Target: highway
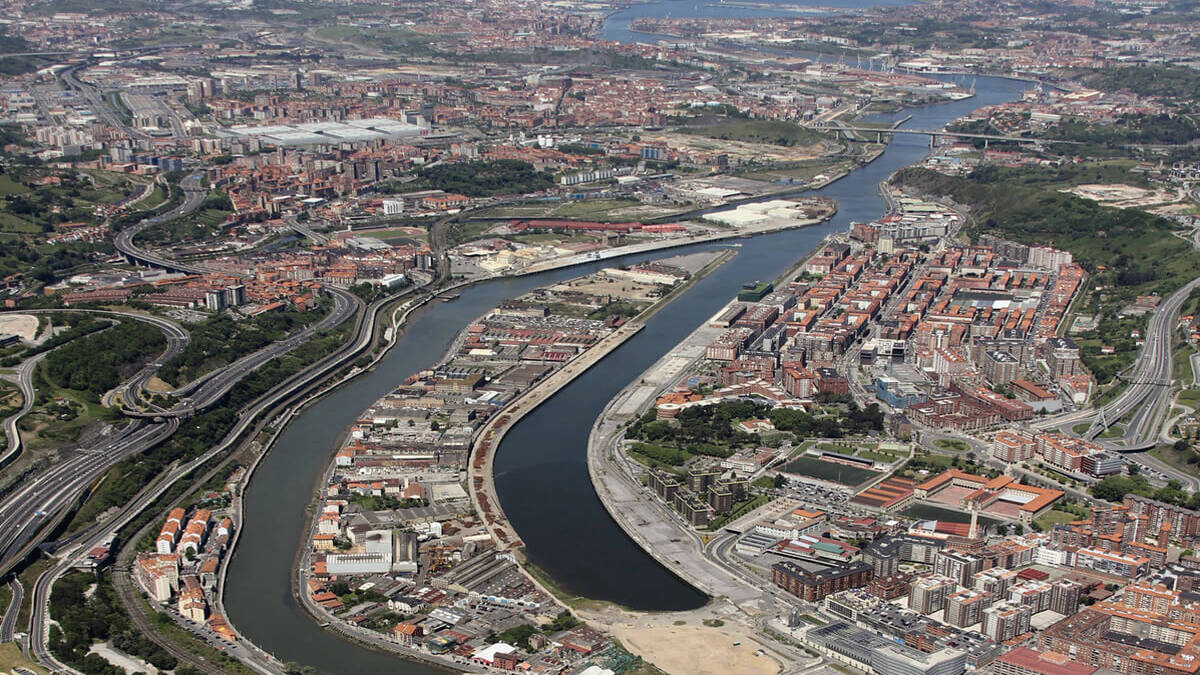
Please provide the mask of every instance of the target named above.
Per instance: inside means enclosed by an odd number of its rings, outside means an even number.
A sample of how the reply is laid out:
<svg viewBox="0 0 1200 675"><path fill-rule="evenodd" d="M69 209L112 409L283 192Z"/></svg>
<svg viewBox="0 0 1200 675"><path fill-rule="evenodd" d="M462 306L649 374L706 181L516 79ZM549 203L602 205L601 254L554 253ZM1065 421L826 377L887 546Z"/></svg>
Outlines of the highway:
<svg viewBox="0 0 1200 675"><path fill-rule="evenodd" d="M179 184L185 195L184 202L166 213L147 218L134 225L121 230L114 238L114 246L129 262L162 268L169 271L196 274L203 274L209 271L201 266L184 263L147 251L137 246L134 241L138 233L153 225L175 219L196 211L207 197L208 191L202 184L202 173L196 172L183 177Z"/></svg>
<svg viewBox="0 0 1200 675"><path fill-rule="evenodd" d="M284 220L290 228L308 239L318 245L325 245L328 241L328 237L317 233L306 225L299 222L296 216L292 215L290 216L285 216Z"/></svg>
<svg viewBox="0 0 1200 675"><path fill-rule="evenodd" d="M1003 135L955 132L944 129L938 130L905 129L901 128L879 128L848 125L838 122L832 125L816 126L814 128L844 133L848 132L859 133L874 133L878 135L897 134L908 134L935 137L946 137L976 139L1025 143L1046 143L1080 145L1079 141L1060 140L1036 137L1008 136Z"/></svg>
<svg viewBox="0 0 1200 675"><path fill-rule="evenodd" d="M102 406L109 407L114 396L120 394L127 405L131 402L136 402L148 381L164 363L182 352L190 341L190 336L178 323L161 317L141 313L112 310L80 309L42 309L38 310L21 310L23 314L67 313L71 312L97 314L107 317L115 317L148 323L160 329L167 340L167 347L155 360L148 363L123 384L107 393L101 399ZM33 368L29 368L29 373L18 373L24 376L30 376ZM26 364L22 364L20 370L26 369ZM23 395L26 390L22 387Z"/></svg>
<svg viewBox="0 0 1200 675"><path fill-rule="evenodd" d="M1089 439L1095 439L1108 428L1134 412L1122 439L1098 439L1099 443L1113 450L1128 451L1151 447L1158 442L1162 406L1170 400L1173 375L1173 342L1176 321L1183 303L1194 289L1200 286L1200 279L1195 279L1176 290L1161 303L1149 322L1142 349L1133 365L1122 376L1129 384L1114 400L1098 408L1083 410L1039 421L1033 426L1043 429L1056 428L1072 434L1072 427L1082 422L1090 422L1090 427L1082 436Z"/></svg>
<svg viewBox="0 0 1200 675"><path fill-rule="evenodd" d="M111 439L105 439L96 447L78 449L75 454L27 483L0 502L0 575L4 574L28 554L46 533L43 525L79 498L95 480L124 458L144 451L169 437L179 426L179 418L188 417L218 401L245 376L267 362L305 342L317 333L353 317L363 302L352 294L340 289L332 289L335 306L324 319L288 337L228 365L207 378L186 398L169 411L142 414L166 422L155 424L135 421ZM123 390L142 385L158 368L152 364L122 386ZM167 349L181 349L177 338ZM183 330L164 321L173 330Z"/></svg>
<svg viewBox="0 0 1200 675"><path fill-rule="evenodd" d="M149 323L161 329L168 340L167 349L154 361L145 366L122 386L105 394L100 402L107 407L110 403L112 394L121 393L125 401L136 401L140 392L162 363L180 353L187 345L190 336L179 325L163 318L130 312L85 309L69 310L46 309L42 310L27 310L23 313L34 314L41 313L82 312L121 317ZM39 362L49 354L52 350L35 355L16 367L17 381L23 400L21 409L5 420L6 448L0 459L0 466L19 455L22 443L18 427L19 420L32 409L35 397L32 376Z"/></svg>
<svg viewBox="0 0 1200 675"><path fill-rule="evenodd" d="M31 652L42 662L62 669L45 647L48 633L46 604L53 581L70 568L70 562L112 536L153 503L170 487L200 466L230 450L254 424L265 425L265 421L257 421L262 412L271 410L321 380L359 354L372 343L376 331L379 309L399 297L419 291L421 287L412 287L397 295L377 300L368 307L363 320L358 323L355 339L311 366L281 383L244 409L237 423L219 442L202 455L173 469L139 494L121 509L120 513L94 533L75 543L58 564L40 577L33 593L34 607L30 629ZM236 649L225 649L259 672L274 673L282 672L282 666L252 644L243 640ZM232 555L232 547L225 557L222 568L224 575L224 564ZM0 511L0 523L6 516ZM172 417L168 422L178 424Z"/></svg>
<svg viewBox="0 0 1200 675"><path fill-rule="evenodd" d="M34 479L23 484L0 501L0 576L6 574L38 545L57 520L113 465L126 457L146 450L169 437L179 427L179 422L172 418L161 424L150 424L136 421L92 447L79 449L69 458L57 464Z"/></svg>
<svg viewBox="0 0 1200 675"><path fill-rule="evenodd" d="M104 119L108 124L121 130L128 135L136 139L150 139L149 135L125 124L98 91L93 86L78 80L78 73L92 64L86 62L61 70L60 77L66 87L79 93L88 101L93 111Z"/></svg>

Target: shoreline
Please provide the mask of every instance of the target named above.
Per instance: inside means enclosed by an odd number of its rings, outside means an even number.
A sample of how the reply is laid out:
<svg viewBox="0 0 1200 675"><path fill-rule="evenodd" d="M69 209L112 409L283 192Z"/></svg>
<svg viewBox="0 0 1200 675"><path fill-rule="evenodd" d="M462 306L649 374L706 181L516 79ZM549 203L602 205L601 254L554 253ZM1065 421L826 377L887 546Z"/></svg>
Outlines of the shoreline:
<svg viewBox="0 0 1200 675"><path fill-rule="evenodd" d="M642 330L647 320L721 265L734 255L732 251L727 250L716 257L690 278L602 341L610 344L598 344L537 385L514 403L512 409L500 413L493 422L481 429L470 453L471 460L468 471L468 486L472 501L494 540L504 543L511 534L510 550L521 552L516 562L526 576L532 579L539 589L574 611L564 600L542 583L540 576L525 569L524 543L504 514L494 483L494 460L503 438L512 427L569 383L602 361L606 356ZM552 383L557 375L566 374L569 368L581 360L585 361L577 372ZM488 519L494 512L484 507L484 503L495 504L494 519ZM543 574L559 588L553 576L543 570ZM535 399L527 406L523 405L527 397Z"/></svg>
<svg viewBox="0 0 1200 675"><path fill-rule="evenodd" d="M310 404L350 383L360 375L371 371L388 355L404 333L410 318L434 300L450 291L468 288L480 284L581 265L596 259L578 260L573 256L538 269L528 269L515 273L472 279L463 279L439 289L431 290L428 295L400 304L390 311L389 323L385 326L384 343L367 366L351 369L346 375L313 393L281 415L278 429L247 471L237 497L239 523L245 518L243 497L255 475L262 459L275 449L275 441L295 418ZM606 259L715 242L728 239L755 236L789 228L779 228L750 233L736 232L720 233L708 240L687 240L651 242L608 250ZM886 145L855 166L832 176L820 184L774 194L772 198L782 198L786 195L798 195L827 187L875 161L883 154ZM224 559L220 573L219 591L223 594L229 565L237 553L236 544L242 528L238 526L228 554ZM561 602L559 596L549 591L536 575L526 570L523 554L517 562L524 575L550 596ZM429 663L417 655L371 646L373 651L380 651L423 663ZM294 595L299 587L300 569L294 565L288 581ZM715 265L709 265L681 287L687 288L702 276L710 273ZM802 226L806 227L828 221L837 214L838 205L835 201L833 213ZM224 608L223 597L219 608L234 631L241 636L229 614ZM261 653L268 653L252 641L242 637L248 648ZM305 515L306 529L311 529L313 513ZM297 542L296 555L300 555L307 540ZM317 623L322 622L301 602L307 614ZM658 311L657 303L645 311L649 312ZM382 312L389 306L385 303L375 311ZM445 663L437 662L436 666L443 667ZM629 250L635 246L642 247L637 250ZM473 484L468 481L468 489Z"/></svg>
<svg viewBox="0 0 1200 675"><path fill-rule="evenodd" d="M643 329L645 319L673 300L714 269L734 255L731 249L718 254L693 276L631 320L604 337L590 349L580 354L500 410L474 435L468 467L468 491L479 518L496 545L497 551L512 553L524 577L568 612L574 609L524 567L523 545L504 515L492 481L491 464L500 441L513 425ZM397 656L441 668L461 671L466 664L394 644L384 634L374 635L360 634L341 624L341 620L325 612L314 604L304 591L309 550L305 539L296 549L290 586L291 594L312 618L345 639L379 652ZM401 305L393 311L392 334L386 346L368 366L313 394L284 414L284 419L272 440L278 437L287 423L307 405L375 365L397 342L410 316L447 290L443 289L408 306ZM305 513L305 530L312 532L316 511L310 506ZM319 478L313 494L319 495L321 482L335 466L330 462ZM491 279L457 283L456 288ZM265 450L252 465L254 469L265 455ZM448 349L463 335L460 330ZM395 317L395 313L403 311L402 317ZM568 263L559 266L572 266L579 263Z"/></svg>
<svg viewBox="0 0 1200 675"><path fill-rule="evenodd" d="M626 419L634 419L645 412L646 404L651 404L664 389L674 386L679 374L693 367L702 357L685 355L691 345L705 333L715 331L706 320L691 332L644 371L639 374L607 403L593 424L587 444L587 461L589 476L601 504L626 535L667 570L713 598L723 596L732 600L729 590L717 591L712 578L703 580L696 569L690 569L680 561L687 558L664 555L661 550L663 543L680 544L679 538L671 538L655 547L645 534L648 527L633 525L631 509L622 509L617 502L618 493L626 491L626 498L632 495L637 502L651 504L656 511L661 511L672 534L684 533L689 551L695 544L703 551L706 541L693 528L677 527L679 519L652 499L643 499L645 489L627 469L628 461L620 463L611 448ZM776 282L795 276L802 265L833 237L831 233L776 278ZM655 374L670 362L686 360L665 382L649 384ZM615 419L614 409L624 406L639 393L641 397L632 412L622 414L621 419ZM718 316L738 301L734 296L714 316ZM748 583L731 575L723 575L735 581L734 587ZM704 565L711 570L718 567L706 560ZM756 587L754 594L762 593Z"/></svg>

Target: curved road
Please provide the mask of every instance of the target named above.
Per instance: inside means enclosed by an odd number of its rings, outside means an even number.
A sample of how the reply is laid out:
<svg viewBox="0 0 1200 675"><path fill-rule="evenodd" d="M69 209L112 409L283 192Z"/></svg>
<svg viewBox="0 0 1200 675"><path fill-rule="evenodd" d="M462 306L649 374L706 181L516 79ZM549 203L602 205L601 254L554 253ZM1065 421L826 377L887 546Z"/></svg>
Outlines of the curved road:
<svg viewBox="0 0 1200 675"><path fill-rule="evenodd" d="M24 601L24 588L19 579L15 578L9 582L12 593L9 605L6 609L0 624L0 643L13 641L16 630L17 619Z"/></svg>
<svg viewBox="0 0 1200 675"><path fill-rule="evenodd" d="M1099 408L1084 410L1040 421L1032 425L1041 429L1059 428L1070 434L1072 425L1091 420L1091 426L1082 436L1092 439L1137 409L1126 431L1124 445L1102 440L1101 444L1116 450L1132 450L1155 444L1159 435L1158 422L1162 404L1169 400L1173 373L1172 345L1175 323L1182 305L1193 290L1200 286L1200 279L1195 279L1176 290L1161 303L1150 320L1142 350L1125 376L1130 383L1116 398ZM1103 424L1098 416L1103 411Z"/></svg>

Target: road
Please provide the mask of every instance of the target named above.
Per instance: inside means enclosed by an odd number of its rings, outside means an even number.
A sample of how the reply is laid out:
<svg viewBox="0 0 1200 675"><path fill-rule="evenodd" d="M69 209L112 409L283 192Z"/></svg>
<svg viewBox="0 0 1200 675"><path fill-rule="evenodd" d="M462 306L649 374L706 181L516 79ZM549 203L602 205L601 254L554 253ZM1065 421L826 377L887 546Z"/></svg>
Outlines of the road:
<svg viewBox="0 0 1200 675"><path fill-rule="evenodd" d="M4 420L4 429L6 436L6 446L4 454L0 459L0 466L5 465L19 454L22 446L22 441L18 425L20 419L32 409L35 397L35 391L32 381L32 375L37 365L49 352L47 351L34 356L22 363L16 368L17 382L22 398L22 407L15 413Z"/></svg>
<svg viewBox="0 0 1200 675"><path fill-rule="evenodd" d="M317 233L308 226L299 222L295 215L284 216L285 223L292 229L303 236L307 238L315 244L320 245L325 245L328 241L328 237Z"/></svg>
<svg viewBox="0 0 1200 675"><path fill-rule="evenodd" d="M34 609L30 629L31 649L40 660L53 666L56 662L46 648L47 631L46 600L54 580L70 568L70 561L112 536L153 503L170 487L199 467L231 449L253 425L266 425L258 419L263 412L270 411L322 379L357 356L374 341L379 310L397 297L420 291L420 287L413 287L398 295L377 300L370 305L362 321L358 324L355 339L307 369L285 380L244 409L237 423L219 442L202 455L173 469L123 507L117 515L94 533L72 544L72 548L63 555L62 562L41 576L34 594ZM282 672L282 666L249 642L242 640L238 649L225 649L260 672L271 673ZM232 555L232 546L222 562L222 579L225 564ZM188 655L187 662L194 662L196 657ZM5 519L4 513L0 511L0 523ZM224 614L220 606L213 609ZM179 423L172 417L169 422ZM155 633L147 632L153 638Z"/></svg>
<svg viewBox="0 0 1200 675"><path fill-rule="evenodd" d="M1161 303L1152 316L1147 329L1142 349L1134 363L1122 377L1128 382L1126 389L1110 402L1098 408L1083 410L1039 421L1033 426L1043 429L1056 428L1072 434L1072 427L1083 422L1090 422L1090 428L1081 436L1093 440L1109 427L1133 412L1122 439L1098 439L1100 444L1113 450L1126 451L1151 447L1158 442L1163 406L1170 401L1173 373L1173 343L1176 322L1182 305L1193 290L1200 286L1200 279L1195 279L1176 290Z"/></svg>
<svg viewBox="0 0 1200 675"><path fill-rule="evenodd" d="M165 362L176 356L185 349L190 340L189 334L177 323L161 317L147 314L114 310L78 309L43 309L39 310L21 310L22 314L79 313L97 314L107 317L115 317L147 323L160 329L167 341L167 347L156 359L148 363L123 384L106 393L100 400L105 407L111 406L113 397L119 394L126 403L137 401L147 382ZM26 368L24 363L21 368Z"/></svg>
<svg viewBox="0 0 1200 675"><path fill-rule="evenodd" d="M66 87L79 93L86 99L94 112L103 118L110 125L119 129L131 137L137 139L150 139L149 135L126 124L115 112L97 89L91 85L83 82L78 79L79 72L89 67L90 63L86 62L65 69L60 72L60 78Z"/></svg>
<svg viewBox="0 0 1200 675"><path fill-rule="evenodd" d="M2 619L0 619L0 643L13 641L17 626L17 619L24 601L24 588L19 578L13 578L9 584L12 594L9 605L6 609Z"/></svg>
<svg viewBox="0 0 1200 675"><path fill-rule="evenodd" d="M201 266L184 263L145 250L136 245L134 241L138 233L153 225L169 221L197 211L208 195L208 190L202 185L202 173L196 172L185 176L178 184L184 192L184 201L173 209L165 213L145 219L136 224L121 230L114 238L114 247L131 263L160 267L169 271L196 274L205 274L208 270Z"/></svg>
<svg viewBox="0 0 1200 675"><path fill-rule="evenodd" d="M17 488L0 503L0 576L8 573L36 547L73 504L112 466L126 457L143 452L166 439L178 429L179 421L172 417L159 425L136 421L92 447L77 449L73 455Z"/></svg>

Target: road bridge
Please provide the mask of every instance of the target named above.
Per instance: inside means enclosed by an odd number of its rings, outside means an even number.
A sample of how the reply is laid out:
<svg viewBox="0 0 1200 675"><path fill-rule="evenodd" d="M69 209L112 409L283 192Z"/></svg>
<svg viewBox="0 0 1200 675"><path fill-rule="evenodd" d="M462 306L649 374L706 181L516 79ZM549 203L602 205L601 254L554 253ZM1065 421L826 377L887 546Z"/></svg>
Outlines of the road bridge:
<svg viewBox="0 0 1200 675"><path fill-rule="evenodd" d="M958 132L944 129L936 130L868 127L840 124L817 127L832 131L840 135L847 132L860 133L872 133L876 134L877 141L882 142L883 135L894 134L925 135L931 137L931 143L938 137L947 137L973 139L983 139L987 143L991 141L1036 144L1045 144L1049 143L1079 145L1078 141L1072 141L1030 137L962 132Z"/></svg>

